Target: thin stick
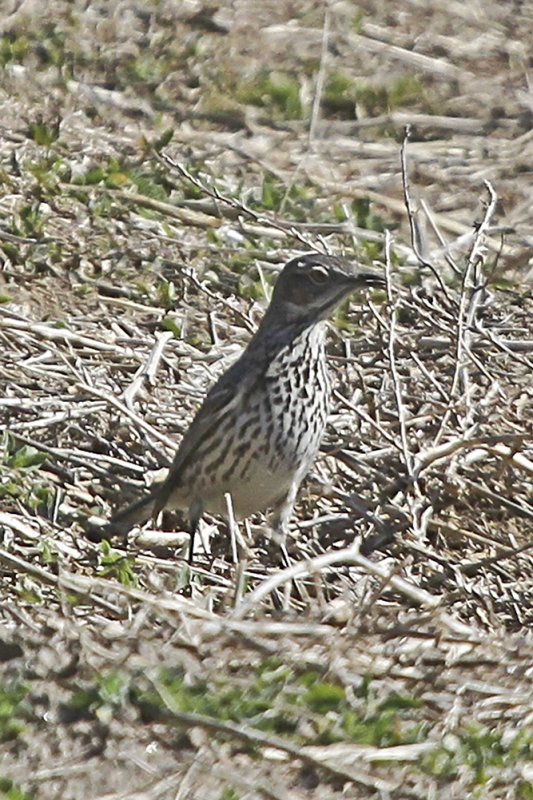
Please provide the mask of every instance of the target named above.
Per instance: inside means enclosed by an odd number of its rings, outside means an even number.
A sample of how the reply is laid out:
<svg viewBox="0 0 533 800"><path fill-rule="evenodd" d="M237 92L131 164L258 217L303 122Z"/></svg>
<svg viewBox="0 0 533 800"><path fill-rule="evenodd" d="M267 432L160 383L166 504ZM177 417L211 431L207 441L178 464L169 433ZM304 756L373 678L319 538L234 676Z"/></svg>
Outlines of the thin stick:
<svg viewBox="0 0 533 800"><path fill-rule="evenodd" d="M395 351L395 340L397 320L396 304L394 299L391 274L391 232L387 229L385 243L385 266L386 286L390 310L389 319L389 331L387 351L392 378L400 428L401 449L408 478L413 479L413 458L409 448L407 433L405 408L403 402L401 381L396 362Z"/></svg>
<svg viewBox="0 0 533 800"><path fill-rule="evenodd" d="M359 553L359 544L355 544L336 552L323 554L315 558L299 562L286 569L280 571L262 582L254 591L247 595L243 602L232 615L232 619L240 620L258 608L260 603L277 588L297 577L308 577L337 564L351 564L359 567L381 580L385 579L388 585L414 602L431 609L438 609L442 603L442 599L434 596L394 574L384 567L371 561ZM440 619L453 633L478 640L478 633L474 629L462 623L447 613L442 613Z"/></svg>
<svg viewBox="0 0 533 800"><path fill-rule="evenodd" d="M411 243L415 255L420 265L431 270L438 283L441 290L449 303L451 303L451 299L443 282L441 277L431 263L424 259L419 249L417 241L417 234L415 220L415 216L409 190L408 175L406 159L406 149L410 134L410 125L406 125L405 136L400 150L401 164L402 183L404 198L404 202L409 222Z"/></svg>
<svg viewBox="0 0 533 800"><path fill-rule="evenodd" d="M123 398L127 407L132 410L134 400L146 380L152 382L158 368L165 348L167 344L175 335L170 331L156 332L156 340L148 357L145 363L140 366L130 384L123 393Z"/></svg>
<svg viewBox="0 0 533 800"><path fill-rule="evenodd" d="M317 75L315 91L313 102L309 132L309 145L312 146L316 134L316 130L320 120L320 109L326 77L329 42L330 20L330 15L327 3L324 10L324 19L322 33L321 50L319 67Z"/></svg>

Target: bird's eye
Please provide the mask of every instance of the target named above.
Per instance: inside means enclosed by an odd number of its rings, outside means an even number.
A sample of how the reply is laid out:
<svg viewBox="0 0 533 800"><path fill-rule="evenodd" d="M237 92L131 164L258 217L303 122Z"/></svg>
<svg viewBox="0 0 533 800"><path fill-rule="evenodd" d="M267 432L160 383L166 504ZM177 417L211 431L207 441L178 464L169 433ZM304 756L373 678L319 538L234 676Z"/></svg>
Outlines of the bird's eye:
<svg viewBox="0 0 533 800"><path fill-rule="evenodd" d="M328 270L321 266L317 266L312 267L309 273L310 278L315 284L319 285L323 285L328 282L329 278L329 274Z"/></svg>

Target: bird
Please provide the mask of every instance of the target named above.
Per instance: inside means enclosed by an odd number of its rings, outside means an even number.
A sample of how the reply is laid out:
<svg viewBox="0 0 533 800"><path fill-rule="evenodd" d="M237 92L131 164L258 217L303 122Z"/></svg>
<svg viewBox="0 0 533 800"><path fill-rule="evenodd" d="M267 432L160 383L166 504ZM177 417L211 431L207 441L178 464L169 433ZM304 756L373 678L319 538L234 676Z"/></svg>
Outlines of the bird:
<svg viewBox="0 0 533 800"><path fill-rule="evenodd" d="M281 270L274 287L269 305L257 330L241 355L211 388L184 435L165 479L136 501L113 515L107 527L115 534L124 535L134 526L155 518L164 510L182 510L190 523L189 561L193 559L194 535L204 513L227 516L226 492L230 494L235 516L240 520L258 512L273 511L272 527L284 540L300 485L317 456L329 411L331 390L325 351L327 319L339 304L355 290L384 285L384 278L346 258L317 252L309 252L294 256Z"/></svg>

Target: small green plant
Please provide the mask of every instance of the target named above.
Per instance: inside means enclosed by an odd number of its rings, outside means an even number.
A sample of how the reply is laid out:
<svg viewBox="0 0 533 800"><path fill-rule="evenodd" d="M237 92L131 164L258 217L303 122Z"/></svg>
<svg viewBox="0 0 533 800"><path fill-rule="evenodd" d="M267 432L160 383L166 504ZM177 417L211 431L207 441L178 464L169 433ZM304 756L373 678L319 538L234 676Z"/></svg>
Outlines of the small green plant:
<svg viewBox="0 0 533 800"><path fill-rule="evenodd" d="M521 730L512 741L504 744L499 733L485 728L469 726L448 734L443 741L442 746L428 754L422 759L422 768L430 774L445 780L456 778L460 773L467 775L470 784L476 786L483 785L496 776L500 770L515 766L520 760L531 760L533 745L533 738L529 730ZM524 783L516 797L532 799Z"/></svg>
<svg viewBox="0 0 533 800"><path fill-rule="evenodd" d="M162 281L157 288L157 301L158 305L167 310L175 309L176 305L176 287L173 281Z"/></svg>
<svg viewBox="0 0 533 800"><path fill-rule="evenodd" d="M125 586L133 586L137 585L137 578L134 571L135 560L133 556L123 554L111 548L110 543L104 540L101 543L101 552L99 557L98 574L103 577L111 577L115 579Z"/></svg>
<svg viewBox="0 0 533 800"><path fill-rule="evenodd" d="M379 232L383 232L385 229L385 220L380 216L371 211L371 201L366 197L365 197L352 201L351 210L355 217L358 226L365 229Z"/></svg>
<svg viewBox="0 0 533 800"><path fill-rule="evenodd" d="M169 69L166 59L159 53L156 54L147 49L142 51L138 56L127 65L124 71L124 85L133 84L140 84L149 87L155 87L162 82L168 73Z"/></svg>
<svg viewBox="0 0 533 800"><path fill-rule="evenodd" d="M301 183L296 183L289 186L267 173L263 178L261 185L261 196L249 200L249 207L255 209L260 212L279 213L296 221L308 222L317 218L316 194L314 187Z"/></svg>
<svg viewBox="0 0 533 800"><path fill-rule="evenodd" d="M276 181L270 174L266 173L263 178L261 190L261 205L264 210L269 211L278 211L285 193L285 189L283 185Z"/></svg>
<svg viewBox="0 0 533 800"><path fill-rule="evenodd" d="M284 700L283 690L287 679L287 672L283 669L270 673L263 673L250 683L230 682L225 681L218 683L214 680L208 684L201 682L191 686L185 679L183 672L178 669L173 670L164 668L159 674L158 682L172 700L172 706L180 710L205 715L224 721L246 722L262 730L267 730L279 733L293 733L297 723L297 708L293 705L293 714L287 713L288 707L280 705ZM143 690L136 689L131 694L145 719L158 719L162 713L166 716L170 709L154 687Z"/></svg>
<svg viewBox="0 0 533 800"><path fill-rule="evenodd" d="M244 679L236 678L230 683L212 678L209 682L192 685L186 681L182 671L165 669L160 672L155 686L142 690L137 688L132 691L132 698L146 720L158 719L175 709L200 714L224 721L242 722L258 729L288 736L301 743L319 743L326 744L338 741L349 741L381 747L418 742L424 739L425 725L416 719L416 711L421 704L415 698L390 695L380 703L362 697L357 710L348 702L344 687L322 679L317 673L311 672L298 676L287 666L268 662L257 668L255 676ZM306 735L301 734L302 720L306 720ZM164 693L156 689L158 683Z"/></svg>
<svg viewBox="0 0 533 800"><path fill-rule="evenodd" d="M156 140L152 145L155 151L159 152L165 148L169 144L173 137L175 132L174 128L167 128Z"/></svg>
<svg viewBox="0 0 533 800"><path fill-rule="evenodd" d="M519 781L516 787L517 795L517 800L533 800L533 785L530 781L522 780L524 781Z"/></svg>
<svg viewBox="0 0 533 800"><path fill-rule="evenodd" d="M39 468L45 461L47 457L46 454L30 445L25 444L17 448L15 439L8 437L3 463L11 469L34 470Z"/></svg>
<svg viewBox="0 0 533 800"><path fill-rule="evenodd" d="M4 33L0 39L0 66L3 67L10 63L23 63L29 49L29 42L25 36L17 36L11 33Z"/></svg>
<svg viewBox="0 0 533 800"><path fill-rule="evenodd" d="M0 777L0 800L33 800L32 796L24 792L10 780Z"/></svg>
<svg viewBox="0 0 533 800"><path fill-rule="evenodd" d="M44 563L50 565L54 565L58 563L58 556L57 552L53 549L48 541L43 541L40 548L41 550L41 558Z"/></svg>
<svg viewBox="0 0 533 800"><path fill-rule="evenodd" d="M15 738L25 730L25 725L28 715L28 710L25 706L25 698L28 692L28 687L21 683L0 685L0 742L8 741Z"/></svg>
<svg viewBox="0 0 533 800"><path fill-rule="evenodd" d="M102 183L109 188L120 188L132 183L132 182L127 170L118 158L111 158L88 170L77 182L83 185L97 185Z"/></svg>
<svg viewBox="0 0 533 800"><path fill-rule="evenodd" d="M161 328L168 331L172 333L175 338L179 340L182 338L182 328L173 318L169 316L165 316L161 322Z"/></svg>
<svg viewBox="0 0 533 800"><path fill-rule="evenodd" d="M418 77L411 75L402 75L388 85L359 82L355 83L354 92L356 107L362 111L363 115L371 117L382 115L399 108L409 107L416 103L424 101L424 88Z"/></svg>
<svg viewBox="0 0 533 800"><path fill-rule="evenodd" d="M241 796L237 793L235 789L231 788L225 788L220 796L220 800L240 800Z"/></svg>
<svg viewBox="0 0 533 800"><path fill-rule="evenodd" d="M303 110L300 98L300 87L298 81L286 73L273 71L261 73L256 79L248 83L240 84L235 95L240 102L255 105L270 111L276 116L285 119L301 119L303 115Z"/></svg>
<svg viewBox="0 0 533 800"><path fill-rule="evenodd" d="M39 145L47 147L56 142L59 136L59 122L52 124L48 124L41 119L28 125L28 136Z"/></svg>
<svg viewBox="0 0 533 800"><path fill-rule="evenodd" d="M134 171L129 174L132 182L139 193L145 196L156 200L167 201L170 193L168 188L164 184L161 176L156 173L150 174L146 172L140 172Z"/></svg>
<svg viewBox="0 0 533 800"><path fill-rule="evenodd" d="M49 486L44 482L38 479L37 474L47 458L46 454L29 445L18 446L18 441L13 437L5 434L2 444L0 467L0 498L16 498L22 501L31 509L45 509L50 507L53 499L53 494Z"/></svg>
<svg viewBox="0 0 533 800"><path fill-rule="evenodd" d="M62 708L63 720L71 722L83 719L96 718L107 724L117 712L129 702L130 678L124 673L112 670L108 672L98 676L93 684L74 693Z"/></svg>
<svg viewBox="0 0 533 800"><path fill-rule="evenodd" d="M37 202L24 204L18 208L18 213L14 221L13 229L16 234L37 239L43 235L45 223L45 217L41 210L41 201L35 201Z"/></svg>
<svg viewBox="0 0 533 800"><path fill-rule="evenodd" d="M424 99L424 88L420 80L417 76L407 74L400 77L389 86L387 92L388 105L391 110L410 106Z"/></svg>
<svg viewBox="0 0 533 800"><path fill-rule="evenodd" d="M61 67L69 60L70 56L67 49L68 38L66 32L59 29L57 25L51 22L46 22L43 26L39 39L37 51L42 64L46 66L52 66Z"/></svg>
<svg viewBox="0 0 533 800"><path fill-rule="evenodd" d="M330 75L326 83L322 104L325 114L334 114L343 118L353 119L355 116L355 108L356 94L353 81L346 75L340 72L336 72Z"/></svg>

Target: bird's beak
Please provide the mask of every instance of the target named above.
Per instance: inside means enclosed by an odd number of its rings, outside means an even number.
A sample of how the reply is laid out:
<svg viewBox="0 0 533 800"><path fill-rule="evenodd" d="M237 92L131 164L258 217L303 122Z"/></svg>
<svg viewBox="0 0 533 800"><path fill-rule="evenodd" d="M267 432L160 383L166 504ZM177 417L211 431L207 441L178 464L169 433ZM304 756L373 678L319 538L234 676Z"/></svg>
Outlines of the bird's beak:
<svg viewBox="0 0 533 800"><path fill-rule="evenodd" d="M361 272L353 275L352 282L354 288L362 288L370 286L383 287L387 285L384 276L369 271L367 272Z"/></svg>

